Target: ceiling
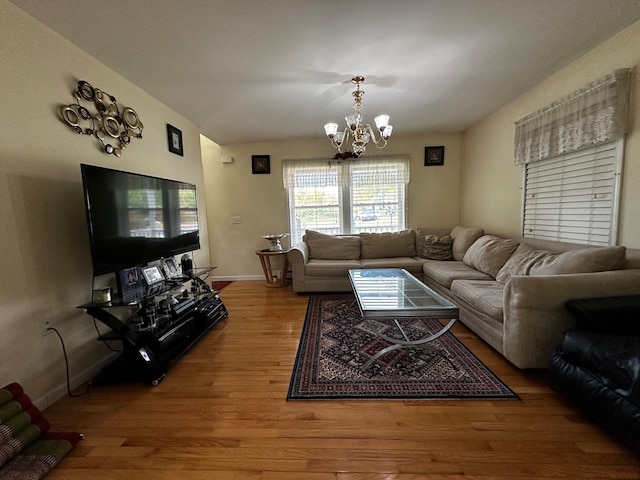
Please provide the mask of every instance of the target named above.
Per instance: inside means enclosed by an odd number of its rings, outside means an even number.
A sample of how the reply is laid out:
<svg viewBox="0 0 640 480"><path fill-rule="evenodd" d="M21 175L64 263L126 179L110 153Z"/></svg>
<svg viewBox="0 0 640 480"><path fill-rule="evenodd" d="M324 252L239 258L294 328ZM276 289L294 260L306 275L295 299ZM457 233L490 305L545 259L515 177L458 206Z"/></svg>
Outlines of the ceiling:
<svg viewBox="0 0 640 480"><path fill-rule="evenodd" d="M322 125L333 120L344 126L344 116L352 110L353 75L364 75L364 115L370 124L377 113L389 113L396 135L430 131L463 131L640 18L640 0L158 0L11 0L14 4L197 125L205 136L220 144L273 141L324 136ZM100 80L88 72L73 72L80 78L101 86Z"/></svg>

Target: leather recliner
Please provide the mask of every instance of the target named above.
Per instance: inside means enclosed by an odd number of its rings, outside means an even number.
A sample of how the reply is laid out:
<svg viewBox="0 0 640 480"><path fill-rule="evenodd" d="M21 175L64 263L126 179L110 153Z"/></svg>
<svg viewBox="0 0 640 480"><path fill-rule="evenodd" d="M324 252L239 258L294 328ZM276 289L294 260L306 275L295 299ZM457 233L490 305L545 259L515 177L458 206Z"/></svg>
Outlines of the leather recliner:
<svg viewBox="0 0 640 480"><path fill-rule="evenodd" d="M567 303L567 309L576 317L576 327L567 331L552 356L548 373L550 386L569 400L587 417L594 421L636 453L640 455L640 296L625 296L574 300Z"/></svg>

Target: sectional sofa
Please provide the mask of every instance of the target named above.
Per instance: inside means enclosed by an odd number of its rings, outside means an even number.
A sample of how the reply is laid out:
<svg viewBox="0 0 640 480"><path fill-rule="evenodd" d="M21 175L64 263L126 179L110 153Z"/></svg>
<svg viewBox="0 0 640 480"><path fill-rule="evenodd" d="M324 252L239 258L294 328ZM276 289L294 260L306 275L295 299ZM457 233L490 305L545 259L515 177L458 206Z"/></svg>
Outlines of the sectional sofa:
<svg viewBox="0 0 640 480"><path fill-rule="evenodd" d="M566 302L572 299L640 294L640 251L621 247L597 247L517 237L506 237L487 234L480 228L457 226L452 229L417 228L398 232L362 233L355 235L328 235L308 230L302 242L294 246L288 253L294 291L307 293L351 291L347 270L363 268L405 268L431 288L456 304L460 310L460 320L518 368L547 368L552 352L566 330L574 325L573 317L565 308Z"/></svg>

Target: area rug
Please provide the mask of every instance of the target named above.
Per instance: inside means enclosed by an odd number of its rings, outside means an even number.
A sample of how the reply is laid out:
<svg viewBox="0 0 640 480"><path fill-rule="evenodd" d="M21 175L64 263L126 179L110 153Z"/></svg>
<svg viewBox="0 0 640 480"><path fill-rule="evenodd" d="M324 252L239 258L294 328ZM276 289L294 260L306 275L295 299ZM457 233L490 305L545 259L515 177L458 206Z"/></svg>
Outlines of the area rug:
<svg viewBox="0 0 640 480"><path fill-rule="evenodd" d="M391 344L374 333L381 332L393 338L398 336L393 320L363 320L354 295L311 295L309 302L289 388L287 399L372 399L518 399L517 395L497 377L449 331L430 343L427 348L404 348L393 351L379 358L365 371L361 366L377 352ZM425 332L435 333L443 327L439 321L431 319L411 319L402 325L411 340L425 336Z"/></svg>
<svg viewBox="0 0 640 480"><path fill-rule="evenodd" d="M212 281L212 289L216 291L220 291L221 290L230 284L234 282L232 281Z"/></svg>

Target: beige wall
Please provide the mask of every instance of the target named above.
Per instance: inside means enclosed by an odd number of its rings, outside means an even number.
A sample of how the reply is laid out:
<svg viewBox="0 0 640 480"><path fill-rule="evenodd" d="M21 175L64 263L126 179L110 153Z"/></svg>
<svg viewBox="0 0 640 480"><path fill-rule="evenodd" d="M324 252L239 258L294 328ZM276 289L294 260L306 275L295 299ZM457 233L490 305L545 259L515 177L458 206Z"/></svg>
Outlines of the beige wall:
<svg viewBox="0 0 640 480"><path fill-rule="evenodd" d="M640 64L640 21L628 28L536 86L517 99L465 132L464 139L465 153L462 171L462 220L464 224L481 226L490 232L507 234L520 234L521 222L522 168L513 165L513 143L515 128L515 121L557 100L619 68L636 67L631 89L631 131L627 135L621 196L618 244L633 248L640 248L640 75L636 66Z"/></svg>
<svg viewBox="0 0 640 480"><path fill-rule="evenodd" d="M111 353L98 342L91 318L75 307L91 300L92 273L79 164L86 163L188 181L197 184L203 229L202 249L195 258L198 264L205 265L209 262L199 129L134 85L42 25L5 0L0 0L0 55L2 76L0 109L0 259L0 386L15 381L21 383L40 407L66 394L65 363L57 335L42 336L41 320L49 319L60 332L66 344L73 386L92 377ZM100 151L96 138L76 134L57 117L57 106L74 102L72 93L78 79L83 79L115 96L120 106L134 107L144 124L143 140L134 140L121 157L109 156ZM166 122L182 129L185 157L179 157L167 151Z"/></svg>
<svg viewBox="0 0 640 480"><path fill-rule="evenodd" d="M269 246L268 242L260 237L265 234L289 232L286 193L282 185L282 159L334 157L335 152L326 138L293 141L219 146L203 137L203 164L209 219L209 231L212 261L219 268L214 272L217 277L230 279L262 278L262 271L255 251ZM408 192L408 227L431 226L454 226L459 222L460 172L462 150L461 135L444 133L392 137L387 148L379 152L374 146L367 149L370 156L379 153L408 153L411 157L411 179ZM424 167L424 147L430 145L445 145L445 165ZM255 174L251 173L251 155L258 154L271 155L271 174ZM221 164L221 156L234 156L234 163ZM231 216L240 216L242 224L231 224Z"/></svg>

